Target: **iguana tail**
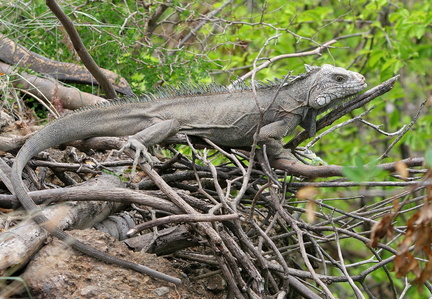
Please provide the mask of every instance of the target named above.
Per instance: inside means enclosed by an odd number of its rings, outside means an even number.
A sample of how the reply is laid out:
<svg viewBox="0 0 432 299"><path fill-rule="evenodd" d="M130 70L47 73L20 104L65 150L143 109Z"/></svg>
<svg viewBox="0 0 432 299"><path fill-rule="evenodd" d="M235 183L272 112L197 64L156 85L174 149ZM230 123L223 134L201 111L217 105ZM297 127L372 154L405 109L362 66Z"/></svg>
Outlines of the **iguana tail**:
<svg viewBox="0 0 432 299"><path fill-rule="evenodd" d="M54 236L63 241L75 249L85 254L98 259L104 262L114 264L126 268L169 282L176 284L181 284L181 280L167 275L144 266L108 255L82 243L60 229L45 216L39 206L37 206L27 192L22 177L23 170L28 161L35 155L41 151L55 145L91 136L97 136L108 135L101 132L97 132L90 126L85 126L73 117L66 117L52 123L30 138L22 147L16 157L12 170L11 179L15 194L25 209L29 212L36 223L45 229ZM64 129L71 123L75 123L77 127L82 126L82 130L75 130ZM80 112L76 118L80 119Z"/></svg>

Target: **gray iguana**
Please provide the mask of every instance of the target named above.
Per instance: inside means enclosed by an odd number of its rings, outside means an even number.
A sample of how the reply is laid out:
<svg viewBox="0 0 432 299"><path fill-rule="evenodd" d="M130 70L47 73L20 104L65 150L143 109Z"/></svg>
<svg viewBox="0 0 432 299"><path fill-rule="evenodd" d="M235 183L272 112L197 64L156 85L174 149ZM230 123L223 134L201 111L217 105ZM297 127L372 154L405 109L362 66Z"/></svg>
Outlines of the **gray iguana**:
<svg viewBox="0 0 432 299"><path fill-rule="evenodd" d="M266 145L266 152L270 161L281 161L292 158L291 150L283 148L282 139L299 125L308 130L310 137L315 134L316 116L344 99L361 91L366 87L365 79L361 74L329 65L320 67L306 66L306 73L278 83L264 84L255 90L242 84L230 88L198 86L191 92L175 89L167 89L155 95L146 95L137 100L121 101L83 109L52 122L34 135L23 145L16 157L12 171L12 184L17 197L36 222L52 234L83 253L101 260L135 270L174 283L180 283L179 279L168 276L140 265L112 257L83 244L59 229L45 217L40 208L35 204L26 191L22 178L23 168L34 155L47 148L75 140L98 136L130 136L123 149L130 148L136 149L135 166L142 155L149 162L151 158L147 152L148 147L161 142L177 133L206 138L221 146L236 148L251 146L258 128L257 141L259 146Z"/></svg>

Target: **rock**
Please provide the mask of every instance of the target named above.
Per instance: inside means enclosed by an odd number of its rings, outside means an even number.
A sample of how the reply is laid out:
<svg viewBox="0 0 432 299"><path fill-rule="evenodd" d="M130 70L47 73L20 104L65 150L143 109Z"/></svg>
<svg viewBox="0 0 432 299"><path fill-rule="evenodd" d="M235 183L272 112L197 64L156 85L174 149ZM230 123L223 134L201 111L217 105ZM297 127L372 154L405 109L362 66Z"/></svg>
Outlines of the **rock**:
<svg viewBox="0 0 432 299"><path fill-rule="evenodd" d="M170 291L170 289L166 287L161 287L154 290L154 291L159 297L160 295L160 297L165 295L169 293Z"/></svg>

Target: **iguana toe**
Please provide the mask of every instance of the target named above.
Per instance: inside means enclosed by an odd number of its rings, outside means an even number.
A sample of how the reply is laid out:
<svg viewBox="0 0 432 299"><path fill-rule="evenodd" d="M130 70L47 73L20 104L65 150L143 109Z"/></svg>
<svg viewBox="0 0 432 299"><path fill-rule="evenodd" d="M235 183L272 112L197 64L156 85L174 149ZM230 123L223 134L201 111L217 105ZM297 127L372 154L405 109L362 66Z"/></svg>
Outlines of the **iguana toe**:
<svg viewBox="0 0 432 299"><path fill-rule="evenodd" d="M142 163L148 163L153 166L153 161L152 157L148 152L147 147L137 140L133 138L129 138L128 142L120 149L119 153L123 153L126 149L133 149L135 150L135 154L132 167L131 176L131 180L135 175L137 166L140 162L142 156L143 160Z"/></svg>

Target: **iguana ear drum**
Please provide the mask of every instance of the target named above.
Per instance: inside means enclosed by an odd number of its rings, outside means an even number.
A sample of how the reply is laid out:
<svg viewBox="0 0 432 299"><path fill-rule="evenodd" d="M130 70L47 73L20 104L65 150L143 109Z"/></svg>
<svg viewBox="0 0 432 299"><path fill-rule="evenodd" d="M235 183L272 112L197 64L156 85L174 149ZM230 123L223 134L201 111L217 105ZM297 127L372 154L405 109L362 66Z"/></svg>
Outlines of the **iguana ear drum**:
<svg viewBox="0 0 432 299"><path fill-rule="evenodd" d="M315 100L316 106L322 108L320 107L324 107L330 103L331 99L330 97L325 95L322 95L318 97Z"/></svg>

